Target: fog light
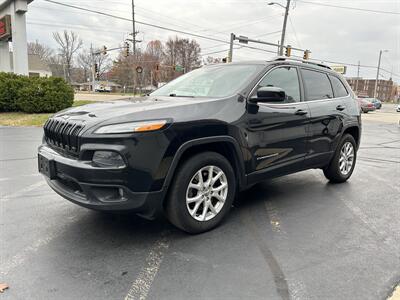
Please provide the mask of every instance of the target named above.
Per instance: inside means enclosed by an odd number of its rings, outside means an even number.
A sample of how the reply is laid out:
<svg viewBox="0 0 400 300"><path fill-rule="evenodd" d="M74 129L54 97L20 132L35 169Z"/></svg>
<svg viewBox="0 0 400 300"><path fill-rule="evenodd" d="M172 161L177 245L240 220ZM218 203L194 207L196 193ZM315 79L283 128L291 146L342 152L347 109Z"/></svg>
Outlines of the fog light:
<svg viewBox="0 0 400 300"><path fill-rule="evenodd" d="M124 161L121 155L116 152L112 151L95 151L95 152L92 159L93 164L98 167L110 168L111 167L118 168L122 168L126 166Z"/></svg>

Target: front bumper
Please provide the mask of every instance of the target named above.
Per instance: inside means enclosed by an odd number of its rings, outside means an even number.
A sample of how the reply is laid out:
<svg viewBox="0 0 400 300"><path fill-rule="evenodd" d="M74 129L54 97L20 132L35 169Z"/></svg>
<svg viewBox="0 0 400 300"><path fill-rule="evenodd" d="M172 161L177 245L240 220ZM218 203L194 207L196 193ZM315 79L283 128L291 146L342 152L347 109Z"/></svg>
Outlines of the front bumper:
<svg viewBox="0 0 400 300"><path fill-rule="evenodd" d="M134 192L130 190L123 175L127 170L112 169L108 169L93 167L89 162L63 156L46 145L39 146L38 154L51 161L54 166L55 172L53 179L46 177L47 182L52 189L60 195L74 203L87 208L104 211L132 211L146 218L153 219L162 213L162 204L165 193L163 189L159 191L139 192Z"/></svg>
<svg viewBox="0 0 400 300"><path fill-rule="evenodd" d="M376 110L376 108L374 107L362 107L362 111L365 112L371 112Z"/></svg>

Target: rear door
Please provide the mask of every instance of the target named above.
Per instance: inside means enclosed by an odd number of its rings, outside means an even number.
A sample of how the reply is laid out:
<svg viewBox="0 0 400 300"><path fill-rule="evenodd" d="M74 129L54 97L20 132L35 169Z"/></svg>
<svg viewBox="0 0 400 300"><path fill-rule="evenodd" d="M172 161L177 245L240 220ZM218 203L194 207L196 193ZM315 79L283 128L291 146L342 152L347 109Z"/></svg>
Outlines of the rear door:
<svg viewBox="0 0 400 300"><path fill-rule="evenodd" d="M308 167L325 165L334 150L334 146L339 138L343 127L343 122L346 111L346 107L343 101L343 97L335 97L331 80L327 73L315 69L301 68L301 75L305 93L305 100L308 105L310 112L310 135L307 144L307 152L306 163ZM335 86L338 83L334 82Z"/></svg>
<svg viewBox="0 0 400 300"><path fill-rule="evenodd" d="M308 131L309 113L307 103L301 102L302 94L302 90L299 79L299 72L297 66L279 66L269 71L254 89L251 95L255 95L258 88L262 87L271 86L282 88L286 94L286 98L285 102L258 103L259 109L256 114L247 113L247 138L248 144L253 160L253 165L252 169L257 172L260 176L270 170L275 173L285 173L285 170L301 168L304 164L304 160L306 153L306 143Z"/></svg>

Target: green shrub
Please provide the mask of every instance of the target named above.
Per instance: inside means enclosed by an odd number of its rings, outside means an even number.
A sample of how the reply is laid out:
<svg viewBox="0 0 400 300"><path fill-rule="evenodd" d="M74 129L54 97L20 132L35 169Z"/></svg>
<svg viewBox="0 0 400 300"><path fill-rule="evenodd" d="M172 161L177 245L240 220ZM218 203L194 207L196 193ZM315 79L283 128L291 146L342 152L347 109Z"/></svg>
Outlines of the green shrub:
<svg viewBox="0 0 400 300"><path fill-rule="evenodd" d="M18 91L24 86L28 84L29 78L25 76L19 76L14 74L8 73L0 73L0 111L7 112L18 111L17 101L18 97Z"/></svg>
<svg viewBox="0 0 400 300"><path fill-rule="evenodd" d="M62 79L53 77L47 78L32 77L32 78L12 74L0 73L0 111L20 111L30 113L53 113L72 106L74 97L73 89Z"/></svg>

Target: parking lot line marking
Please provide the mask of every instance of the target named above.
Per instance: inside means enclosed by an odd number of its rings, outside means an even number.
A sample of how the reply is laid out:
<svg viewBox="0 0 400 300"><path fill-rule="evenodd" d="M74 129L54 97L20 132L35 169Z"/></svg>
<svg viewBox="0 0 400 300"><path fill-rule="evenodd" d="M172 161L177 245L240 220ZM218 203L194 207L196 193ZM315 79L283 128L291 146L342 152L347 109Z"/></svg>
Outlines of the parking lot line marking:
<svg viewBox="0 0 400 300"><path fill-rule="evenodd" d="M13 193L6 195L1 195L0 200L1 203L6 202L12 199L20 197L26 194L27 193L31 192L36 189L45 185L47 183L43 180L28 186Z"/></svg>
<svg viewBox="0 0 400 300"><path fill-rule="evenodd" d="M133 282L131 287L128 293L125 298L125 300L142 300L146 299L149 291L156 275L159 269L163 259L165 251L169 248L169 241L166 235L162 233L162 237L152 246L146 260L145 266L143 267L135 281Z"/></svg>
<svg viewBox="0 0 400 300"><path fill-rule="evenodd" d="M63 224L62 228L52 233L46 237L39 239L31 245L28 246L5 262L2 262L0 273L0 276L3 277L7 275L11 271L15 268L23 264L30 256L36 252L42 247L50 243L54 239L61 235L64 231L64 227L67 226L76 220L75 216L70 218L66 219L67 222Z"/></svg>

